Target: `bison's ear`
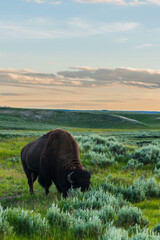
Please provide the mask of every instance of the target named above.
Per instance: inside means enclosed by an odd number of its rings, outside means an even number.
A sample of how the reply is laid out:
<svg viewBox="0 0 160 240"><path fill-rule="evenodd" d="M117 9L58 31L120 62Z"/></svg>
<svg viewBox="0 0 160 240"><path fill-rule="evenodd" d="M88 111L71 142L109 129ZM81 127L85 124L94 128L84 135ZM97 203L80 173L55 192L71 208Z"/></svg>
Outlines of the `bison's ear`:
<svg viewBox="0 0 160 240"><path fill-rule="evenodd" d="M71 179L73 173L75 172L73 170L71 173L67 175L67 179L72 185L73 183L72 177Z"/></svg>

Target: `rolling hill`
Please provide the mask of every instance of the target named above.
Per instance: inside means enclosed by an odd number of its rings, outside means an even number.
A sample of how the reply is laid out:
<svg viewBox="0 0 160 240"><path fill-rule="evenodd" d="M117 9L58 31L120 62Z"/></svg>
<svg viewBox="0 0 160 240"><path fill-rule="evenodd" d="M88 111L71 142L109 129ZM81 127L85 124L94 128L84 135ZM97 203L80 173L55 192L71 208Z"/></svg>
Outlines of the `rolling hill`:
<svg viewBox="0 0 160 240"><path fill-rule="evenodd" d="M47 130L52 129L56 127L67 127L90 128L95 128L118 129L160 129L160 113L137 112L117 111L83 111L61 110L53 110L31 109L16 108L0 107L0 130L7 129L17 129L26 130L24 129L33 130Z"/></svg>

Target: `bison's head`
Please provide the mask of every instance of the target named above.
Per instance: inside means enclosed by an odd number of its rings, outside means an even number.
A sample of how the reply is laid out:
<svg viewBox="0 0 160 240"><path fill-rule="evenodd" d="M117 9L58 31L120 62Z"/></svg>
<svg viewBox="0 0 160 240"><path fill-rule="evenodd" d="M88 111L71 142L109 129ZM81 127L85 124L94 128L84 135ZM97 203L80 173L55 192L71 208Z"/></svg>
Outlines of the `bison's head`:
<svg viewBox="0 0 160 240"><path fill-rule="evenodd" d="M89 189L90 182L90 178L91 176L89 172L85 170L79 169L77 169L73 171L69 174L68 174L67 178L69 182L72 186L74 188L81 188L82 193L83 192Z"/></svg>

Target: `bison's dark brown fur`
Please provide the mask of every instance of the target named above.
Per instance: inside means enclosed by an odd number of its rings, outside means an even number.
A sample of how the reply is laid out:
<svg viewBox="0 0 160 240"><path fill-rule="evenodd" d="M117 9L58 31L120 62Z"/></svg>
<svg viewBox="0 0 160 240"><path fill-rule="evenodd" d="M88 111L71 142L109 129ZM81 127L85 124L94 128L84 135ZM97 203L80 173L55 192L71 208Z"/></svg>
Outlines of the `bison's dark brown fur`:
<svg viewBox="0 0 160 240"><path fill-rule="evenodd" d="M81 188L82 192L88 189L90 184L90 174L88 171L84 170L80 160L79 153L78 145L76 141L70 133L61 129L57 129L47 133L35 141L30 143L23 148L21 154L21 158L24 170L28 179L28 183L30 188L30 193L33 194L33 184L37 177L39 182L45 189L47 195L49 191L49 188L53 181L56 186L58 191L63 193L63 196L67 196L67 192L71 186L74 188Z"/></svg>

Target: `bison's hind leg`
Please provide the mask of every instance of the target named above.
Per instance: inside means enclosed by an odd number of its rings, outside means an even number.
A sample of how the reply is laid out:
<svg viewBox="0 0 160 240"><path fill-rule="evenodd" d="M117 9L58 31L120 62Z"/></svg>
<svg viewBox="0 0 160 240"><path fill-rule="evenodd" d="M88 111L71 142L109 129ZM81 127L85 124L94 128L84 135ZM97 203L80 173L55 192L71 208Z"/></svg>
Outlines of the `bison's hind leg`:
<svg viewBox="0 0 160 240"><path fill-rule="evenodd" d="M33 194L34 194L33 187L33 185L36 180L38 176L38 175L32 172L31 173L31 185L29 185L30 187L30 193Z"/></svg>
<svg viewBox="0 0 160 240"><path fill-rule="evenodd" d="M37 175L34 173L28 170L28 169L25 163L23 163L23 167L26 175L28 179L28 182L30 194L34 194L33 188L33 184L36 179L37 179Z"/></svg>
<svg viewBox="0 0 160 240"><path fill-rule="evenodd" d="M29 188L30 194L34 194L33 187L33 185L36 179L37 179L37 175L32 172L28 172L28 175L27 175L29 187L30 189Z"/></svg>

